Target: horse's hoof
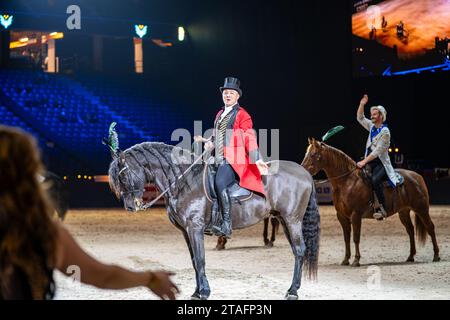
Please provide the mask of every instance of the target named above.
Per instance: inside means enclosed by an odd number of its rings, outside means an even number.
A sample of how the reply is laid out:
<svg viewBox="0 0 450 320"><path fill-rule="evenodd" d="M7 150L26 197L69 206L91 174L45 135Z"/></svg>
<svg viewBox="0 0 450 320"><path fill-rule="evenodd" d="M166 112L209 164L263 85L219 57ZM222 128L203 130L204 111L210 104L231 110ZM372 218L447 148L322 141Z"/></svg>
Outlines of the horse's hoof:
<svg viewBox="0 0 450 320"><path fill-rule="evenodd" d="M285 300L298 300L298 296L299 295L295 294L286 293L285 298Z"/></svg>
<svg viewBox="0 0 450 320"><path fill-rule="evenodd" d="M434 256L433 261L434 262L439 262L440 261L440 257L438 256Z"/></svg>
<svg viewBox="0 0 450 320"><path fill-rule="evenodd" d="M405 261L408 262L414 262L414 260L415 262L414 257L407 257L409 258Z"/></svg>
<svg viewBox="0 0 450 320"><path fill-rule="evenodd" d="M216 248L217 251L225 250L225 246L223 245L217 245Z"/></svg>
<svg viewBox="0 0 450 320"><path fill-rule="evenodd" d="M355 261L352 263L352 267L360 267L360 265L359 261Z"/></svg>
<svg viewBox="0 0 450 320"><path fill-rule="evenodd" d="M265 244L265 248L272 248L273 246L273 242L269 242Z"/></svg>
<svg viewBox="0 0 450 320"><path fill-rule="evenodd" d="M194 293L191 297L191 300L207 300L207 297L205 296L203 296L198 293Z"/></svg>
<svg viewBox="0 0 450 320"><path fill-rule="evenodd" d="M350 265L349 260L343 260L341 264L342 266L346 266Z"/></svg>

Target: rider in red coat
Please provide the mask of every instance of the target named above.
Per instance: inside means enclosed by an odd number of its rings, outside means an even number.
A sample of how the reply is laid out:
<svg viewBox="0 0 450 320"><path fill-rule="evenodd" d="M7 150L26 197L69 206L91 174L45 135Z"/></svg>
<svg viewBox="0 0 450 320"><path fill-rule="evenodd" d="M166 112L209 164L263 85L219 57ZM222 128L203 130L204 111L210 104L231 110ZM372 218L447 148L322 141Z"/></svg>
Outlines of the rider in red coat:
<svg viewBox="0 0 450 320"><path fill-rule="evenodd" d="M260 172L257 164L265 165L260 158L258 146L255 132L253 128L253 123L250 115L244 108L236 104L233 108L236 114L230 137L225 140L223 153L225 158L239 178L239 185L242 187L259 193L265 195L265 191L263 185ZM217 114L215 124L224 111L223 107Z"/></svg>
<svg viewBox="0 0 450 320"><path fill-rule="evenodd" d="M231 234L231 200L227 188L237 181L241 187L257 192L265 196L265 192L261 177L260 170L267 170L268 166L264 162L259 153L255 131L253 129L253 123L251 118L247 111L239 105L238 100L242 95L242 91L240 88L240 82L237 78L226 77L224 86L220 88L225 106L217 113L214 124L214 140L206 142L206 148L214 149L215 164L217 169L215 180L215 188L219 198L222 211L223 221L222 226L214 226L212 230L216 235L223 235L229 238ZM208 141L197 136L196 141Z"/></svg>

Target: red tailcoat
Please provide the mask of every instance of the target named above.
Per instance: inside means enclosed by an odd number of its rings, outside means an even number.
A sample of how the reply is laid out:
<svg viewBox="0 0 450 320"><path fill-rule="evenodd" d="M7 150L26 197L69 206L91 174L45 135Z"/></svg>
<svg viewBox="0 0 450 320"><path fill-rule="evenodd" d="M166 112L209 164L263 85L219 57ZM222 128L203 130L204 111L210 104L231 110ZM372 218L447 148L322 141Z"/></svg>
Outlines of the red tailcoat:
<svg viewBox="0 0 450 320"><path fill-rule="evenodd" d="M239 106L236 106L237 110L236 116L233 124L228 123L228 128L232 128L225 139L224 154L225 158L240 178L240 182L239 183L241 187L255 191L266 196L259 170L255 163L257 155L259 154L256 134L253 128L253 123L251 117L245 109ZM216 123L224 109L222 108L216 116L214 124L216 128ZM234 117L229 119L232 121Z"/></svg>

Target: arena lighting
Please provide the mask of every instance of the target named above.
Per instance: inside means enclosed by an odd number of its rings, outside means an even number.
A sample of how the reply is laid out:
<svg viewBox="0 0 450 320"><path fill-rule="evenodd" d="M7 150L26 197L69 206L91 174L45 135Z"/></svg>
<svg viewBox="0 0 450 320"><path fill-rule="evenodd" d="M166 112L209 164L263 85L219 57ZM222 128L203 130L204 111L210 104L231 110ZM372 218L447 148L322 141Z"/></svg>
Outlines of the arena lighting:
<svg viewBox="0 0 450 320"><path fill-rule="evenodd" d="M28 45L35 44L37 43L37 39L36 38L32 39L25 37L26 38L22 38L17 41L14 41L10 42L9 48L12 49L22 47L24 47ZM51 142L47 142L47 144L49 147L53 147L53 146Z"/></svg>
<svg viewBox="0 0 450 320"><path fill-rule="evenodd" d="M80 179L81 179L81 175L78 175L77 178Z"/></svg>
<svg viewBox="0 0 450 320"><path fill-rule="evenodd" d="M6 29L11 25L13 21L13 17L12 15L4 14L0 16L0 22L2 26Z"/></svg>
<svg viewBox="0 0 450 320"><path fill-rule="evenodd" d="M63 179L66 180L67 180L67 176L64 176Z"/></svg>
<svg viewBox="0 0 450 320"><path fill-rule="evenodd" d="M135 31L137 35L141 38L142 38L147 34L148 26L140 24L139 25L135 25Z"/></svg>
<svg viewBox="0 0 450 320"><path fill-rule="evenodd" d="M392 152L392 148L389 148L389 152L391 153Z"/></svg>
<svg viewBox="0 0 450 320"><path fill-rule="evenodd" d="M16 48L23 47L27 46L29 44L26 42L14 41L10 43L9 48L12 49Z"/></svg>
<svg viewBox="0 0 450 320"><path fill-rule="evenodd" d="M395 148L395 152L398 153L399 152L399 148Z"/></svg>
<svg viewBox="0 0 450 320"><path fill-rule="evenodd" d="M161 47L172 47L173 44L170 42L164 42L163 40L159 39L152 39L152 42Z"/></svg>
<svg viewBox="0 0 450 320"><path fill-rule="evenodd" d="M64 33L62 32L53 32L49 34L49 38L52 39L62 39L64 37Z"/></svg>
<svg viewBox="0 0 450 320"><path fill-rule="evenodd" d="M98 183L109 183L109 176L107 175L100 175L98 176L94 176L94 181Z"/></svg>
<svg viewBox="0 0 450 320"><path fill-rule="evenodd" d="M179 42L184 41L185 37L185 31L184 27L180 26L179 28L178 26L178 40L181 41Z"/></svg>
<svg viewBox="0 0 450 320"><path fill-rule="evenodd" d="M383 73L382 75L385 76L400 75L404 75L414 73L419 74L423 71L430 71L432 72L437 70L446 71L450 70L450 60L445 59L444 63L442 64L432 66L413 69L402 71L395 72L391 72L391 66L387 67L387 68Z"/></svg>

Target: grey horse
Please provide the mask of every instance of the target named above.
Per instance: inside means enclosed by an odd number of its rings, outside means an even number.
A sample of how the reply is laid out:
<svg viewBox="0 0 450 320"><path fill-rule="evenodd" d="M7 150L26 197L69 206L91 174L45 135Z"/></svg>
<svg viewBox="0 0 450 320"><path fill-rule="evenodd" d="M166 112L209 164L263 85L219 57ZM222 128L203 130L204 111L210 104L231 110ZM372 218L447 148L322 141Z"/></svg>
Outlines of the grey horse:
<svg viewBox="0 0 450 320"><path fill-rule="evenodd" d="M188 246L196 276L196 289L191 299L207 299L210 295L210 289L205 270L204 231L211 217L211 205L204 193L202 174L206 162L197 164L179 180L179 176L194 162L195 155L178 147L156 142L145 142L134 146L124 151L118 150L118 137L115 144L107 143L111 148L113 159L109 168L110 187L117 197L123 200L125 209L131 212L136 212L144 208L143 197L145 185L154 183L160 191L168 190L164 197L169 219L182 233ZM270 216L275 216L280 220L295 257L295 264L292 283L285 296L289 300L298 299L298 290L301 284L302 267L310 279L317 276L320 230L320 218L312 176L299 164L287 161L275 161L270 163L270 167L279 167L276 173L264 177L264 186L267 196L254 194L250 199L232 206L232 227L238 229L249 227Z"/></svg>

